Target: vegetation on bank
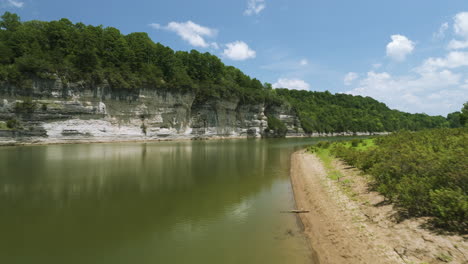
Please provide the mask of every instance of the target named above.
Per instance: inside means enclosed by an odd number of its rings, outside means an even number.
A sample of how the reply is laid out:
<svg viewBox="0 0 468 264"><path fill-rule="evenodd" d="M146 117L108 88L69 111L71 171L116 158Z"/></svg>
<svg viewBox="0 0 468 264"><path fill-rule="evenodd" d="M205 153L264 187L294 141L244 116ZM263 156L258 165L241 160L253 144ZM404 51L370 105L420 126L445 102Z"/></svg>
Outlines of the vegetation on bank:
<svg viewBox="0 0 468 264"><path fill-rule="evenodd" d="M268 126L267 128L269 132L270 131L274 132L277 137L283 137L286 135L287 131L288 130L286 126L282 121L275 117L271 115L269 116L267 116Z"/></svg>
<svg viewBox="0 0 468 264"><path fill-rule="evenodd" d="M411 114L389 109L384 103L379 102L372 98L368 97L353 96L346 94L332 94L328 92L314 92L282 89L278 89L277 94L292 104L297 111L300 117L302 125L305 131L310 133L317 132L331 133L344 131L359 132L367 131L372 132L407 130L415 131L427 128L434 128L449 127L450 125L446 118L439 116L431 116L424 114Z"/></svg>
<svg viewBox="0 0 468 264"><path fill-rule="evenodd" d="M381 193L390 201L394 202L403 209L408 216L433 216L435 225L441 227L466 233L468 232L468 127L453 129L437 129L414 132L403 131L386 136L374 138L370 140L355 140L346 142L324 143L308 148L314 152L322 152L324 148L332 155L340 159L372 176L375 181L375 189Z"/></svg>
<svg viewBox="0 0 468 264"><path fill-rule="evenodd" d="M93 87L106 84L110 89L136 91L141 88L165 91L190 92L195 94L195 103L202 103L210 99L240 100L241 103L262 103L269 107L288 104L298 113L304 132L309 133L367 132L396 131L403 129L414 130L429 128L456 126L460 123L460 113L454 113L448 120L441 116L430 116L423 114L411 114L389 109L386 105L371 98L326 92L297 91L284 89L273 89L271 84L261 82L248 76L235 67L225 65L219 58L209 53L201 53L195 50L189 51L175 51L168 47L152 41L146 33L137 32L124 35L116 28L73 23L68 19L46 22L37 20L22 22L18 15L6 12L0 18L0 83L12 84L26 96L30 93L36 79L59 79L64 83L80 83L84 86ZM24 112L31 111L33 105L24 105L17 108ZM280 129L284 129L283 125L275 124Z"/></svg>

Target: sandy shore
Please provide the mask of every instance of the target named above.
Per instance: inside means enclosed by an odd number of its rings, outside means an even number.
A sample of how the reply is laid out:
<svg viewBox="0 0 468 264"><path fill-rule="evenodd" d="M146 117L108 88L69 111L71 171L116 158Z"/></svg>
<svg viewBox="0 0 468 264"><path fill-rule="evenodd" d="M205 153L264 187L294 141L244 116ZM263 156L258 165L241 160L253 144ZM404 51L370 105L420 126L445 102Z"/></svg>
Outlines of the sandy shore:
<svg viewBox="0 0 468 264"><path fill-rule="evenodd" d="M304 227L304 233L309 239L311 246L317 253L320 264L363 263L412 263L416 264L427 263L468 263L468 252L467 237L452 235L439 235L420 227L426 219L416 219L397 221L397 214L392 205L382 203L383 197L377 193L368 190L368 180L355 169L348 167L336 160L333 166L345 176L338 181L334 181L327 177L327 172L317 156L300 151L292 154L291 167L291 180L298 209L310 210L310 213L299 214Z"/></svg>

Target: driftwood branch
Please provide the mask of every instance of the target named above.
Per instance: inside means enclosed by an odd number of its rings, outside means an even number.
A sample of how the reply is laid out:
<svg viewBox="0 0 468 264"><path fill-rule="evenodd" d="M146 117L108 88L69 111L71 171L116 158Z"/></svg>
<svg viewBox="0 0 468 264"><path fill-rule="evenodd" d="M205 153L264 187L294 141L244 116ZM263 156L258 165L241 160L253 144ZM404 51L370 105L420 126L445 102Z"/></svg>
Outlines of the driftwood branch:
<svg viewBox="0 0 468 264"><path fill-rule="evenodd" d="M307 213L311 211L309 210L290 210L286 211L280 211L283 213Z"/></svg>

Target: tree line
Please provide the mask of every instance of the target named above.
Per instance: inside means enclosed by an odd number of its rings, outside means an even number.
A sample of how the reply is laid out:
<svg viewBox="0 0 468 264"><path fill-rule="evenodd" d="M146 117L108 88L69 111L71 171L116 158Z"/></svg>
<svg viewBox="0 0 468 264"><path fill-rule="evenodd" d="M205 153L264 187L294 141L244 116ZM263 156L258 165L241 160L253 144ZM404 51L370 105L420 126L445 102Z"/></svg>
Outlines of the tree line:
<svg viewBox="0 0 468 264"><path fill-rule="evenodd" d="M463 118L460 112L455 112L448 115L448 119L442 116L430 116L426 114L411 114L388 108L385 104L378 101L370 97L355 96L347 94L332 94L328 91L324 92L315 92L299 90L276 89L276 93L292 105L296 110L301 120L302 126L307 133L318 132L318 133L353 132L377 132L407 130L415 131L428 128L457 127L461 127L461 120ZM468 115L468 104L465 104L466 112L465 116Z"/></svg>

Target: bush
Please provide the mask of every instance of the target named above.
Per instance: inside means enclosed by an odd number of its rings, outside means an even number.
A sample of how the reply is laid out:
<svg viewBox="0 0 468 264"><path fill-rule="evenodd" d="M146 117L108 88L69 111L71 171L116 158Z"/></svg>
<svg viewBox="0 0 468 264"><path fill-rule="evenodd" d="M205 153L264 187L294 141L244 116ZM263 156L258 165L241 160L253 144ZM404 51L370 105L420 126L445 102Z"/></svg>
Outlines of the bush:
<svg viewBox="0 0 468 264"><path fill-rule="evenodd" d="M282 121L277 118L273 116L268 116L268 129L274 131L275 135L279 136L283 136L286 135L287 131L287 127L286 126Z"/></svg>
<svg viewBox="0 0 468 264"><path fill-rule="evenodd" d="M432 213L438 218L434 221L437 225L460 231L467 230L468 228L468 196L463 190L459 188L452 189L446 188L441 189L430 192L430 201L432 208Z"/></svg>
<svg viewBox="0 0 468 264"><path fill-rule="evenodd" d="M32 99L31 98L27 98L22 102L17 102L15 106L15 112L20 113L32 113L36 110L37 106L36 102L32 101Z"/></svg>
<svg viewBox="0 0 468 264"><path fill-rule="evenodd" d="M395 193L391 192L388 195L397 199L400 206L404 207L409 215L429 215L430 213L431 206L429 194L432 188L434 188L433 184L430 178L420 177L420 175L406 175L397 183L393 183L392 180L388 181L387 185L392 186L395 184L395 188L391 191L395 191ZM382 188L386 185L381 184Z"/></svg>
<svg viewBox="0 0 468 264"><path fill-rule="evenodd" d="M314 153L318 151L320 149L318 147L314 146L310 146L307 148L307 152L308 151L312 153Z"/></svg>
<svg viewBox="0 0 468 264"><path fill-rule="evenodd" d="M330 147L331 143L328 141L321 141L316 144L317 147L326 149Z"/></svg>
<svg viewBox="0 0 468 264"><path fill-rule="evenodd" d="M437 129L414 132L403 131L383 137L379 137L372 140L376 147L362 148L354 148L359 145L359 139L352 140L350 144L334 143L329 147L331 154L358 168L371 175L375 181L375 188L387 198L393 201L410 216L435 216L434 222L439 226L462 232L468 232L467 226L468 210L468 151L468 128L457 128L455 129ZM323 147L321 143L314 147Z"/></svg>
<svg viewBox="0 0 468 264"><path fill-rule="evenodd" d="M20 127L20 124L18 120L14 119L11 119L6 122L7 127L11 129L15 129Z"/></svg>

